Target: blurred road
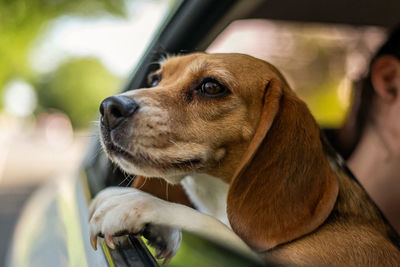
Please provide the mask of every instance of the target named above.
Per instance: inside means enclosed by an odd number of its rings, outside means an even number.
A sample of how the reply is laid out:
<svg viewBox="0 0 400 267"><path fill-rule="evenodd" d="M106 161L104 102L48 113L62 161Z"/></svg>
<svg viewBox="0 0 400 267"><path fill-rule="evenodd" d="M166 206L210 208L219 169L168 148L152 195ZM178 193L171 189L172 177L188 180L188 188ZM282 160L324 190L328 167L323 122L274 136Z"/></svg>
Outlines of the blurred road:
<svg viewBox="0 0 400 267"><path fill-rule="evenodd" d="M28 123L0 115L0 225L0 234L1 238L0 247L0 267L4 265L6 256L17 220L26 202L35 190L45 183L62 173L71 173L77 170L84 155L86 150L86 146L89 142L90 136L87 132L74 133L67 127L56 123L56 127L52 127L45 123L41 125Z"/></svg>
<svg viewBox="0 0 400 267"><path fill-rule="evenodd" d="M0 187L0 236L2 237L2 241L0 243L0 266L4 266L6 254L8 250L9 245L12 238L13 231L18 218L25 202L34 191L37 187L37 185L28 185L30 186L6 187Z"/></svg>

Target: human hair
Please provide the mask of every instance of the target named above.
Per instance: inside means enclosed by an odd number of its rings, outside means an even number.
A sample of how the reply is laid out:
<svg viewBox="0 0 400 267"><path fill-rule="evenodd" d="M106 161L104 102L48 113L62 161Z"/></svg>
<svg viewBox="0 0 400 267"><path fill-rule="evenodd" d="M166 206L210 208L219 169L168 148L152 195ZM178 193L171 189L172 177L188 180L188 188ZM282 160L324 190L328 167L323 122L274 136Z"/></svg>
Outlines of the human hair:
<svg viewBox="0 0 400 267"><path fill-rule="evenodd" d="M373 114L374 100L376 96L376 93L371 80L371 69L374 62L380 57L384 55L389 55L400 59L400 25L398 25L391 33L384 44L380 47L372 58L370 62L367 74L362 79L355 83L353 101L349 114L342 128L337 133L334 142L335 147L340 154L346 159L351 155L361 138L366 126Z"/></svg>

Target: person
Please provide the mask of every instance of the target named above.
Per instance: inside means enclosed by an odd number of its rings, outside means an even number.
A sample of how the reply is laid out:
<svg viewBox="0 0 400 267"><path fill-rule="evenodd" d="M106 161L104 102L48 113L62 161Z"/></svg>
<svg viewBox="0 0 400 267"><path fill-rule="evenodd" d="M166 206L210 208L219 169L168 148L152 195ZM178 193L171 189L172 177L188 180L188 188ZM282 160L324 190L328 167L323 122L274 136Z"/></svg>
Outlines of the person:
<svg viewBox="0 0 400 267"><path fill-rule="evenodd" d="M398 233L400 233L400 25L393 32L371 60L368 73L358 84L355 89L353 104L348 117L343 127L338 131L333 144L337 150L346 159L347 165Z"/></svg>

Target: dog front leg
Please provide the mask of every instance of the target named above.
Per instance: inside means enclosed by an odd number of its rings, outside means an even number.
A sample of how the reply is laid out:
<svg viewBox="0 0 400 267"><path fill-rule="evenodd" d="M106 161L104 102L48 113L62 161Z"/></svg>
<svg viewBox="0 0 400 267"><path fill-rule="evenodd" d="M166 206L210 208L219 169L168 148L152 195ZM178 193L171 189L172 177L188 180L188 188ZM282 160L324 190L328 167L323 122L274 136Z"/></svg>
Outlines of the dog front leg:
<svg viewBox="0 0 400 267"><path fill-rule="evenodd" d="M217 219L186 206L180 204L172 203L159 199L151 195L134 188L125 188L111 187L102 191L95 197L90 206L90 231L92 246L96 247L98 236L104 236L106 242L109 247L114 248L113 237L120 236L126 234L144 234L150 237L150 243L157 238L157 231L162 237L171 240L163 240L160 244L166 243L169 244L168 251L163 251L160 255L166 258L172 257L176 252L180 244L180 232L177 234L178 229L198 234L207 238L227 245L234 249L246 252L255 257L255 253L229 228Z"/></svg>

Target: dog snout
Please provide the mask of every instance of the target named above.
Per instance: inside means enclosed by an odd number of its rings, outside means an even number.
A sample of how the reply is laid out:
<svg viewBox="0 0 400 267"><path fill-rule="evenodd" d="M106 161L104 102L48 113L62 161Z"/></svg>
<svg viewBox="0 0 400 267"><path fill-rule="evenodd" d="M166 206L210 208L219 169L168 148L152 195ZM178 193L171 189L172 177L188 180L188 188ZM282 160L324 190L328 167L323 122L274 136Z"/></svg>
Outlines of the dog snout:
<svg viewBox="0 0 400 267"><path fill-rule="evenodd" d="M135 113L139 106L137 102L130 98L123 96L111 96L102 101L100 107L101 119L101 123L109 129L113 129L117 127L122 121L131 116Z"/></svg>

